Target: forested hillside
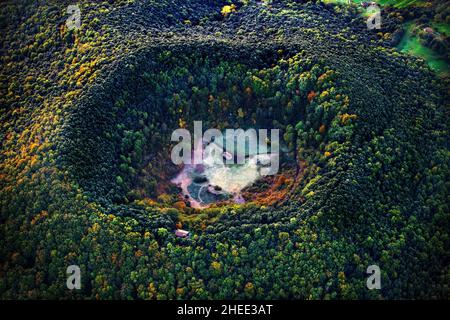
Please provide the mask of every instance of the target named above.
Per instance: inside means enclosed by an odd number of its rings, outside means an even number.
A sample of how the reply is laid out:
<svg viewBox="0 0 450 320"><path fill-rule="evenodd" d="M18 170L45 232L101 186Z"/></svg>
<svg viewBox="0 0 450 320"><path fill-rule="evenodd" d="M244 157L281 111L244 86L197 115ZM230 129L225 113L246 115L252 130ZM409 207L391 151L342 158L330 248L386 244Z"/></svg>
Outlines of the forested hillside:
<svg viewBox="0 0 450 320"><path fill-rule="evenodd" d="M450 20L449 6L439 1L413 1L396 6L383 0L383 27L379 30L368 30L362 5L316 1L136 0L104 1L79 1L82 22L79 30L66 27L68 1L22 1L5 1L0 4L1 45L0 130L2 142L0 150L0 298L6 299L446 299L450 297L449 131L448 24ZM199 119L210 128L280 128L284 153L278 175L264 178L242 192L246 203L217 202L202 210L191 207L171 180L180 168L170 162L171 132L178 127L189 128ZM70 265L81 266L81 290L66 289L66 269ZM367 266L380 265L382 290L367 290ZM177 229L189 230L190 238L179 238L174 234Z"/></svg>

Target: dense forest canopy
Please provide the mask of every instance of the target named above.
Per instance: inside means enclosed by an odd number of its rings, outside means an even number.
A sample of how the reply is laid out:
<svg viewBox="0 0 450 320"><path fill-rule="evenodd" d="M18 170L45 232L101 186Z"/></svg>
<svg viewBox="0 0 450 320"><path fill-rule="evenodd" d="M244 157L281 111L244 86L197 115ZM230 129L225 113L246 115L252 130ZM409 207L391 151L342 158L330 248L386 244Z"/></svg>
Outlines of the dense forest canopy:
<svg viewBox="0 0 450 320"><path fill-rule="evenodd" d="M67 2L10 1L0 4L1 45L0 128L1 137L0 172L1 243L0 250L0 297L6 299L353 299L450 298L450 245L448 111L449 92L448 55L449 5L441 1L376 1L382 8L382 29L368 30L362 1L328 1L123 0L96 2L80 1L81 28L67 28ZM171 132L178 127L192 129L193 122L200 120L210 128L279 128L283 153L279 172L243 189L244 204L222 199L201 210L191 206L172 179L181 168L170 162ZM66 289L67 266L76 264L81 270L81 290ZM367 290L367 266L380 265L382 289ZM189 230L190 236L183 239L175 234L176 229Z"/></svg>

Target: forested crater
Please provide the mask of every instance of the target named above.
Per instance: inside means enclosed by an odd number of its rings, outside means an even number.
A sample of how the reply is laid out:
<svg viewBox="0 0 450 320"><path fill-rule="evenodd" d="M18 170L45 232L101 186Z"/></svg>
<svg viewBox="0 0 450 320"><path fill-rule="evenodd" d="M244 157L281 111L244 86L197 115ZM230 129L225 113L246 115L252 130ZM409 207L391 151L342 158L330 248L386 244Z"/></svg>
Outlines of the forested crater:
<svg viewBox="0 0 450 320"><path fill-rule="evenodd" d="M146 199L166 205L189 206L190 202L180 197L172 180L177 169L170 159L171 133L179 127L192 127L194 121L202 121L204 127L222 129L275 128L280 130L282 142L281 146L282 170L274 177L264 179L260 184L261 190L256 186L245 192L247 200L258 199L266 203L285 201L294 188L298 188L306 163L314 153L330 154L332 142L342 142L350 136L350 124L356 117L345 112L349 103L348 97L334 87L335 72L322 64L305 57L303 53L292 54L276 46L256 50L251 46L236 46L212 42L207 44L198 43L146 48L139 51L131 58L124 59L83 97L71 115L63 132L64 142L62 156L62 165L69 169L82 188L91 196L115 202L127 202Z"/></svg>

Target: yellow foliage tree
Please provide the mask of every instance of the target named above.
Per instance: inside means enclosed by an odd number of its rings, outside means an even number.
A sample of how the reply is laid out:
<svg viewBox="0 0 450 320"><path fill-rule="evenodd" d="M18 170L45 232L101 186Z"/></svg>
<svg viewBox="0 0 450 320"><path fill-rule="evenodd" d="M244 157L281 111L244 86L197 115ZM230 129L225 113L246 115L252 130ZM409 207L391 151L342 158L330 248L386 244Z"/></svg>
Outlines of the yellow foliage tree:
<svg viewBox="0 0 450 320"><path fill-rule="evenodd" d="M229 5L226 5L222 8L221 13L224 17L228 16L231 13L236 12L236 6L233 4Z"/></svg>

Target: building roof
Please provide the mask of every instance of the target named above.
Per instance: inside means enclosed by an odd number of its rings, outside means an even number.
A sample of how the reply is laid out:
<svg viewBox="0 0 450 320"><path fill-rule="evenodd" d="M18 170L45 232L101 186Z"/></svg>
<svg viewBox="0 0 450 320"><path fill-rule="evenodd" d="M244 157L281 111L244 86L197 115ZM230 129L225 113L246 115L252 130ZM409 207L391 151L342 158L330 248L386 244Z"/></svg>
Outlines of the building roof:
<svg viewBox="0 0 450 320"><path fill-rule="evenodd" d="M178 237L187 237L189 236L189 232L185 230L179 229L178 228L175 232L175 235Z"/></svg>

